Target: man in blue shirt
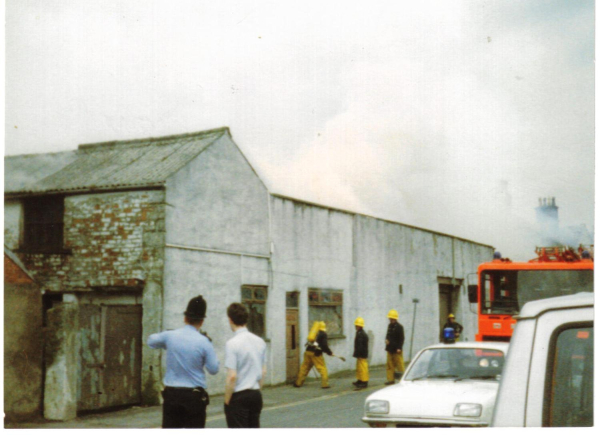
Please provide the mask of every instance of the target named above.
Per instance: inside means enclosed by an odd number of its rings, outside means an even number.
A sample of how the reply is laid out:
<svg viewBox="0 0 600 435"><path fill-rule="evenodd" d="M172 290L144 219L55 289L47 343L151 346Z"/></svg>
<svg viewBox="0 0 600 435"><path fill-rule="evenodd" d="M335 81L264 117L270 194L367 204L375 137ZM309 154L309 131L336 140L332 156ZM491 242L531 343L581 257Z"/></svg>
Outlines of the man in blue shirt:
<svg viewBox="0 0 600 435"><path fill-rule="evenodd" d="M233 303L228 307L227 312L231 329L234 333L233 337L227 341L225 349L225 367L227 371L225 390L225 414L228 428L260 428L260 415L263 404L260 390L266 373L266 343L258 336L249 332L246 326L249 315L247 310L241 303Z"/></svg>
<svg viewBox="0 0 600 435"><path fill-rule="evenodd" d="M167 350L166 365L166 374L164 378L163 403L163 428L204 428L206 420L206 408L209 403L209 397L206 391L206 379L204 368L212 375L218 374L219 364L214 349L210 340L199 332L204 320L206 312L206 303L201 295L190 300L184 318L186 325L180 329L167 331L150 335L148 339L148 345L152 348Z"/></svg>

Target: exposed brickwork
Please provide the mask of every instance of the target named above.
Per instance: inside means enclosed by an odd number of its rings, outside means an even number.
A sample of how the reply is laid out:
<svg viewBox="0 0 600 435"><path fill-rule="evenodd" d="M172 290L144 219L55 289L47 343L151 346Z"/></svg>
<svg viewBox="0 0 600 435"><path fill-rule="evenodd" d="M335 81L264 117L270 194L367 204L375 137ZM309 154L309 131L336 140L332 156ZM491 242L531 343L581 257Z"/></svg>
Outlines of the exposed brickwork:
<svg viewBox="0 0 600 435"><path fill-rule="evenodd" d="M64 248L71 251L69 254L28 254L22 255L25 265L41 282L44 289L55 291L90 290L94 287L133 287L146 280L149 273L161 274L163 263L163 248L165 241L165 216L164 195L162 191L134 191L117 193L80 195L65 198L64 235Z"/></svg>

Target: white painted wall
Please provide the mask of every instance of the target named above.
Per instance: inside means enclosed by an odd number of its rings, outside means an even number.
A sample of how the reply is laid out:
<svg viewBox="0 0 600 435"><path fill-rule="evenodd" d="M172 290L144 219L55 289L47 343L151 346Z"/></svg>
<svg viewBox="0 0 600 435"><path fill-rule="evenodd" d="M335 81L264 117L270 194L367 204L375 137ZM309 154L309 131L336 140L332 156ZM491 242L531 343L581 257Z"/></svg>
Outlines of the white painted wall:
<svg viewBox="0 0 600 435"><path fill-rule="evenodd" d="M419 298L414 334L413 354L423 347L437 341L439 334L439 277L463 279L465 285L461 292L456 317L465 327L464 337L473 341L476 328L476 316L470 313L466 293L466 275L475 272L479 264L491 258L494 248L454 238L454 268L452 237L369 217L308 204L268 194L265 188L229 137L224 137L170 179L167 185L167 245L165 259L163 323L165 329L179 328L183 323L183 313L190 298L202 294L208 302L208 315L203 328L212 337L220 362L224 361L224 344L232 335L225 315L228 304L241 300L241 287L244 283L269 286L266 331L269 353L267 385L284 382L286 377L285 338L285 293L300 291L300 327L301 343L305 342L308 331L308 287L344 290L344 337L329 340L333 352L347 358L346 362L326 357L330 373L355 368L355 361L352 357L355 332L354 320L358 315L364 318L370 339L370 365L385 364L384 339L388 324L387 313L391 308L397 309L405 329L405 355L409 356L414 305L412 299ZM218 376L207 378L210 393L224 392L224 370ZM399 285L403 286L403 294L399 294Z"/></svg>
<svg viewBox="0 0 600 435"><path fill-rule="evenodd" d="M183 326L183 314L190 299L201 294L206 299L208 308L203 330L211 337L221 365L221 372L215 376L207 375L210 394L224 392L225 374L223 367L225 342L233 336L225 311L230 303L241 301L241 286L245 284L265 285L270 287L268 258L270 253L268 195L266 188L229 136L225 135L167 181L166 198L166 237L167 245L165 259L163 325L164 329L175 329ZM275 310L272 306L279 299L269 293L267 304L267 315ZM267 336L275 329L269 317L267 321Z"/></svg>
<svg viewBox="0 0 600 435"><path fill-rule="evenodd" d="M337 359L327 358L330 372L354 368L355 360L351 358L355 334L354 319L359 316L365 318L365 329L370 337L370 365L385 364L384 341L388 323L387 314L391 308L398 310L401 322L405 329L405 356L409 357L414 307L412 299L419 298L414 335L413 354L424 346L437 342L439 335L439 296L438 277L452 277L452 237L373 218L301 203L278 197L271 197L274 245L273 266L273 290L268 297L294 290L300 291L300 326L301 342L305 342L308 331L308 288L313 287L342 289L344 293L344 328L346 339L332 339L330 345L334 353L347 357L345 364ZM465 241L454 239L454 278L465 280L465 285L461 291L457 318L465 327L464 337L473 341L476 329L476 317L470 312L466 291L466 274L476 271L478 265L492 257L494 248ZM274 382L283 382L285 378L285 337L283 331L272 338L276 356ZM285 325L283 306L280 311L270 314L272 323ZM399 285L403 285L403 294L399 294Z"/></svg>
<svg viewBox="0 0 600 435"><path fill-rule="evenodd" d="M264 255L269 255L268 210L268 191L228 135L224 135L193 160L168 179L166 184L167 218L167 243L172 244Z"/></svg>
<svg viewBox="0 0 600 435"><path fill-rule="evenodd" d="M21 230L23 215L23 208L21 200L18 200L5 200L4 205L4 243L9 249L14 250L19 248L19 245Z"/></svg>

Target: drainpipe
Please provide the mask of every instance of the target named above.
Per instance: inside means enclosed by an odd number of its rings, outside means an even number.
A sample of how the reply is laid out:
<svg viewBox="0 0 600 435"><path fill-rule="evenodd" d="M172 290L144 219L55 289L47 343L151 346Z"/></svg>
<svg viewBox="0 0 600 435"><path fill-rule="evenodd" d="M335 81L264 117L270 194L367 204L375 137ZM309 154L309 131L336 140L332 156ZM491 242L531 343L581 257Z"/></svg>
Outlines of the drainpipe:
<svg viewBox="0 0 600 435"><path fill-rule="evenodd" d="M414 304L413 318L411 331L411 335L410 356L410 361L412 361L413 344L414 338L414 333L416 318L417 304L419 303L419 299L413 299L412 301Z"/></svg>
<svg viewBox="0 0 600 435"><path fill-rule="evenodd" d="M456 285L455 280L455 238L453 237L451 238L452 242L452 279L451 283L453 287Z"/></svg>
<svg viewBox="0 0 600 435"><path fill-rule="evenodd" d="M273 290L274 280L273 267L272 260L274 249L274 245L272 235L272 216L271 203L272 197L269 191L267 190L268 219L269 247L268 267L269 291L272 294L274 294L274 288ZM270 340L270 369L269 371L270 385L273 385L274 361L273 360L274 349L273 351L273 342L274 341ZM284 304L285 306L285 299ZM285 307L284 312L285 314Z"/></svg>

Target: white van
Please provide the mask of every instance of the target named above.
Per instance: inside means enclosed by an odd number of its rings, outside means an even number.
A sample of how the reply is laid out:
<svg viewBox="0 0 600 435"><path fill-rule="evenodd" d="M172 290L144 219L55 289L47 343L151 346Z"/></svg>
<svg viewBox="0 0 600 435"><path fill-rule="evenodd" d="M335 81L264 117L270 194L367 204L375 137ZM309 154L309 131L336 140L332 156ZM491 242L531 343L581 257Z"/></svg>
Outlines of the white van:
<svg viewBox="0 0 600 435"><path fill-rule="evenodd" d="M593 407L594 337L593 318L594 293L579 293L578 294L535 301L526 304L519 315L503 372L491 426L502 427L593 427Z"/></svg>

